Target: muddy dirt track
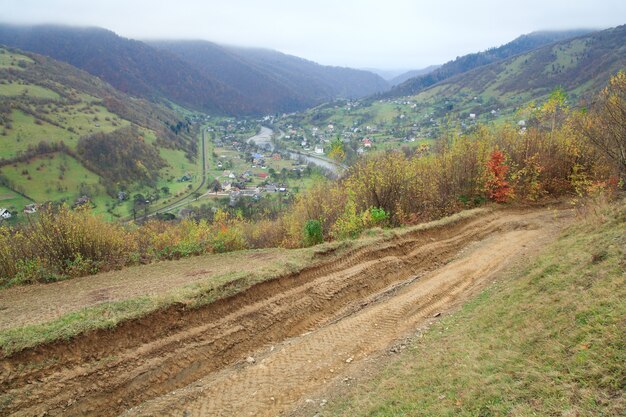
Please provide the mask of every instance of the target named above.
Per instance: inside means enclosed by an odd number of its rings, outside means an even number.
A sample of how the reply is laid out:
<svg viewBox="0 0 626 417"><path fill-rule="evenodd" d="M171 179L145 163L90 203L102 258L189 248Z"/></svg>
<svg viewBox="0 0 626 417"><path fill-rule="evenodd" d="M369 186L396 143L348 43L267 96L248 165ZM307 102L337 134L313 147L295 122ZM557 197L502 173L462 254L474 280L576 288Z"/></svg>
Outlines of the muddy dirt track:
<svg viewBox="0 0 626 417"><path fill-rule="evenodd" d="M20 353L1 361L0 389L6 399L0 406L1 415L102 416L124 415L161 416L273 416L286 414L309 395L342 378L345 372L366 358L383 351L433 317L435 313L448 311L479 291L513 261L537 252L572 218L568 210L535 209L523 211L498 211L445 226L409 233L373 247L366 247L297 274L282 277L259 284L237 295L196 310L189 310L176 306L144 318L126 323L111 331L92 332L67 343L58 343Z"/></svg>

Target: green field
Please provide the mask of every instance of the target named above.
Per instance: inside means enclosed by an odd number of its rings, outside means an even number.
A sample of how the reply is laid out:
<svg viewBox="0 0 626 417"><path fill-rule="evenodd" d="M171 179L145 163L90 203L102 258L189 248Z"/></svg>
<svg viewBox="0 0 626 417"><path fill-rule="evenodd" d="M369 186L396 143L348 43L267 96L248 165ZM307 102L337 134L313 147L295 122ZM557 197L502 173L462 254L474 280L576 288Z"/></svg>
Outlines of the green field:
<svg viewBox="0 0 626 417"><path fill-rule="evenodd" d="M16 69L21 70L22 69L19 64L21 60L25 63L30 63L34 62L32 59L24 55L13 53L3 48L0 48L0 68L5 68Z"/></svg>
<svg viewBox="0 0 626 417"><path fill-rule="evenodd" d="M2 167L1 172L13 185L18 190L22 190L37 202L54 201L65 199L71 204L74 200L80 196L82 187L83 194L90 194L94 191L99 191L99 176L85 169L75 158L62 153L56 153L35 158L26 163L18 163Z"/></svg>
<svg viewBox="0 0 626 417"><path fill-rule="evenodd" d="M574 68L578 65L579 59L584 54L588 47L585 40L578 39L572 41L568 44L556 46L553 48L553 52L556 56L554 63L546 66L543 73L547 74L558 71L565 71L569 69Z"/></svg>
<svg viewBox="0 0 626 417"><path fill-rule="evenodd" d="M184 151L166 148L156 140L156 134L170 125L187 128L184 132L176 131L178 146L183 148L190 139L186 117L200 120L202 118L177 106L178 114L165 107L132 99L94 77L50 59L35 59L0 48L0 99L4 98L8 104L0 109L0 159L24 159L24 152L39 155L24 162L6 163L0 170L6 179L6 202L17 206L19 212L27 202L9 189L25 193L39 203L64 200L71 205L81 195L89 195L95 212L103 214L110 220L128 216L132 210L132 195L142 194L157 204L165 204L166 200L187 192L189 183L180 183L175 180L188 173L194 177L193 185L201 181L199 162L188 162ZM158 148L161 157L170 165L160 171L156 186L150 187L138 183L110 184L83 166L80 161L62 152L46 155L47 149L36 150L40 143L55 144L62 142L71 150L75 151L80 138L99 133L109 133L132 124L143 133L144 140ZM129 198L125 201L119 201L116 194L124 189Z"/></svg>
<svg viewBox="0 0 626 417"><path fill-rule="evenodd" d="M47 99L58 99L60 98L59 94L49 89L33 84L29 84L13 82L5 84L0 84L0 96L18 96L23 95L31 97Z"/></svg>
<svg viewBox="0 0 626 417"><path fill-rule="evenodd" d="M31 203L31 201L18 194L5 186L0 185L0 208L5 208L11 211L16 211L20 212L23 208L25 206Z"/></svg>
<svg viewBox="0 0 626 417"><path fill-rule="evenodd" d="M43 140L54 142L63 141L69 144L76 138L64 129L45 122L37 124L34 117L19 110L13 110L11 114L11 123L13 128L7 130L7 136L0 135L0 158L11 158L24 151L30 146L35 146Z"/></svg>

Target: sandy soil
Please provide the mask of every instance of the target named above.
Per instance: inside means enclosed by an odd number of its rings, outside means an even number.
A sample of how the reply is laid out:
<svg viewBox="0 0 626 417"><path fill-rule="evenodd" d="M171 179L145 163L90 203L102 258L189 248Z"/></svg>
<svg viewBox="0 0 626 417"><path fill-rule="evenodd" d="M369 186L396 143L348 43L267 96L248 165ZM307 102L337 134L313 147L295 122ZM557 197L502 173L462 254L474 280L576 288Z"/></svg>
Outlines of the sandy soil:
<svg viewBox="0 0 626 417"><path fill-rule="evenodd" d="M572 212L537 209L524 211L499 211L446 226L407 234L374 247L366 247L299 273L258 284L242 293L196 310L186 310L179 306L124 324L113 330L94 332L67 342L60 342L17 354L0 362L0 389L6 393L0 407L0 413L24 416L41 415L216 416L281 416L305 403L307 399L342 381L367 360L376 357L440 313L455 308L487 285L509 265L534 254L556 237L560 229L571 220Z"/></svg>
<svg viewBox="0 0 626 417"><path fill-rule="evenodd" d="M238 273L267 273L280 270L285 263L295 261L298 253L275 249L261 252L250 251L188 258L177 261L166 261L90 276L49 284L13 287L0 292L0 330L32 324L47 322L74 311L106 302L121 301L145 295L157 296L166 294L174 289L207 282L217 276Z"/></svg>

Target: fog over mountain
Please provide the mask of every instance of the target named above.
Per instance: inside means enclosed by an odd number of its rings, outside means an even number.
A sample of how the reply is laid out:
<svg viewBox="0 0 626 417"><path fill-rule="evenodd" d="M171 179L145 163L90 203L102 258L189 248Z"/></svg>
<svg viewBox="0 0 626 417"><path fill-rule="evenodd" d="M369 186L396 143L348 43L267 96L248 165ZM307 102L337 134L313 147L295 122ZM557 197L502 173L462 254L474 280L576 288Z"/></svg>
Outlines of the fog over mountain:
<svg viewBox="0 0 626 417"><path fill-rule="evenodd" d="M269 0L262 2L250 0L234 0L227 2L192 0L179 0L175 4L141 0L114 0L85 2L80 0L24 0L3 3L1 20L8 23L57 23L108 28L121 36L137 39L167 39L208 40L216 43L269 48L327 65L384 69L418 69L452 60L456 57L506 43L521 34L539 30L585 28L601 29L621 25L626 14L626 2L619 0L576 1L562 0L530 0L514 7L492 0L478 0L470 2L458 0L424 3L411 0L365 0L298 2L287 0Z"/></svg>

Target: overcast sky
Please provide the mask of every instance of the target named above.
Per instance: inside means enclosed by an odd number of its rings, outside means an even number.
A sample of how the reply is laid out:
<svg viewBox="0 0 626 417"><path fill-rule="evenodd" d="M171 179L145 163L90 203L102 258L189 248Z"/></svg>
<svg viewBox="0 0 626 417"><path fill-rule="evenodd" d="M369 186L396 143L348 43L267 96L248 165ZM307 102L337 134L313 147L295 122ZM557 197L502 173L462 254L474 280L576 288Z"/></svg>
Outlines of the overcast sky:
<svg viewBox="0 0 626 417"><path fill-rule="evenodd" d="M157 38L188 39L201 39L236 45L266 47L310 59L323 64L388 69L412 69L445 62L458 56L503 44L522 34L545 29L606 28L626 23L626 0L529 0L510 2L503 0L314 0L307 1L293 0L178 0L174 1L154 0L0 0L0 21L11 23L62 23L75 25L104 27L126 37L137 39Z"/></svg>

